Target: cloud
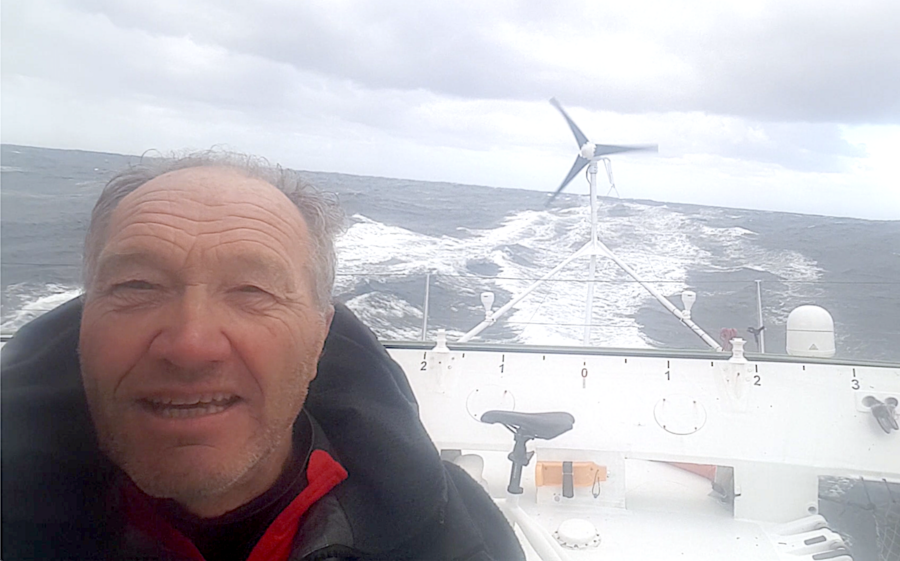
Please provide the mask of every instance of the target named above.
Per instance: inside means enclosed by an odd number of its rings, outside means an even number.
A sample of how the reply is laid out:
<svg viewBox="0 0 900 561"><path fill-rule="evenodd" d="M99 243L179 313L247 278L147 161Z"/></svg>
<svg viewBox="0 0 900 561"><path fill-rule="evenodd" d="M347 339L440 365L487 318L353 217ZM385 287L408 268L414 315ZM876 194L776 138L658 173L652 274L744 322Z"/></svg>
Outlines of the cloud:
<svg viewBox="0 0 900 561"><path fill-rule="evenodd" d="M632 2L431 2L281 1L260 3L162 0L156 3L103 0L37 0L4 4L2 61L3 141L134 153L216 145L260 153L298 168L553 190L569 167L576 147L562 120L546 99L557 95L592 141L606 143L659 143L660 155L624 157L615 164L620 181L643 189L628 196L677 196L700 203L696 186L717 190L717 204L785 204L781 184L811 183L835 195L820 200L842 213L841 197L871 183L890 190L887 158L879 156L894 138L877 132L900 121L900 40L894 30L900 18L900 4L884 1L852 4L748 1L727 5L709 0L677 4L636 0ZM737 184L753 198L727 197L722 184ZM900 205L870 205L878 215L900 215Z"/></svg>
<svg viewBox="0 0 900 561"><path fill-rule="evenodd" d="M743 2L739 4L708 1L673 3L654 1L588 3L576 1L504 3L466 2L271 2L266 10L253 3L173 2L144 3L97 0L86 4L123 28L138 29L163 36L184 37L233 52L283 64L335 80L347 80L364 90L422 90L463 99L543 100L555 94L590 109L631 113L704 111L758 120L860 123L898 122L900 114L900 50L900 4L887 1L837 2Z"/></svg>

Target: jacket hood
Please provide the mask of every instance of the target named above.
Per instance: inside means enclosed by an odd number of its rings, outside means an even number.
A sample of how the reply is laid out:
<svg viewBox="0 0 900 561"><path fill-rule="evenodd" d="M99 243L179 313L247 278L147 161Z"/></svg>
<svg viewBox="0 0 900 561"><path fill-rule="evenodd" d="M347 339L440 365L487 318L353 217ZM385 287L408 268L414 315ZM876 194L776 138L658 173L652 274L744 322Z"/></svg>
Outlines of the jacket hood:
<svg viewBox="0 0 900 561"><path fill-rule="evenodd" d="M440 457L419 418L417 403L403 372L368 329L343 304L336 304L334 318L319 364L318 375L311 384L305 408L320 425L331 445L337 459L350 476L332 492L344 511L353 535L354 549L378 554L399 549L442 515L448 503L448 487ZM50 527L82 528L86 537L100 539L116 525L98 526L95 516L102 517L103 493L118 469L100 452L84 393L77 354L82 304L78 297L24 326L2 350L0 397L2 432L2 513L5 530L14 531L18 523L35 522Z"/></svg>
<svg viewBox="0 0 900 561"><path fill-rule="evenodd" d="M390 551L416 536L422 528L442 514L447 502L447 484L439 454L419 418L417 402L402 369L390 356L371 331L344 305L336 303L334 317L319 365L318 375L310 387L306 408L321 426L340 462L350 474L346 482L335 490L352 528L356 548L363 551Z"/></svg>

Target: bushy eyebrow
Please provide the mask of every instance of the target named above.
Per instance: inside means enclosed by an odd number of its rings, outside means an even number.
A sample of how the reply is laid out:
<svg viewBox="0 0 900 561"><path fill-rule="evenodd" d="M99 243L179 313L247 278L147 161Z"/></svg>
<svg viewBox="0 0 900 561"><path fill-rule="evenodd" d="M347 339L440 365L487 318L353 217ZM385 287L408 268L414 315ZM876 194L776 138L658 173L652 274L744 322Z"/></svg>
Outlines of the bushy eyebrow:
<svg viewBox="0 0 900 561"><path fill-rule="evenodd" d="M95 280L100 281L113 277L125 271L137 268L147 268L159 270L167 270L168 268L162 259L158 256L152 253L144 252L128 252L126 253L115 253L101 256L100 259Z"/></svg>
<svg viewBox="0 0 900 561"><path fill-rule="evenodd" d="M243 253L226 257L223 261L230 271L238 271L252 277L258 275L262 278L275 283L278 287L291 292L296 289L295 279L283 261L267 255L254 253Z"/></svg>
<svg viewBox="0 0 900 561"><path fill-rule="evenodd" d="M222 265L230 273L235 273L270 282L287 291L294 291L296 287L295 279L283 261L267 255L254 253L240 253L223 257ZM167 273L171 273L171 266L160 256L151 252L138 251L134 252L117 253L101 256L96 278L99 282L112 277L123 272L139 268L151 269Z"/></svg>

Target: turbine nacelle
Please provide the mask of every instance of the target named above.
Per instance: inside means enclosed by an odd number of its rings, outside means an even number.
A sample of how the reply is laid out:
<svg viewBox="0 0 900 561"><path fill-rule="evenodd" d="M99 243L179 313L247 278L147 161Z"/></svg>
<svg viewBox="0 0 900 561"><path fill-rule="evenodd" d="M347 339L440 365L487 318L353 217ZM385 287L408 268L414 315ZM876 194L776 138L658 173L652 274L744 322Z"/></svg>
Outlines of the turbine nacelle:
<svg viewBox="0 0 900 561"><path fill-rule="evenodd" d="M585 142L582 146L580 150L580 154L582 158L590 160L594 158L594 154L596 147L596 145L590 142Z"/></svg>

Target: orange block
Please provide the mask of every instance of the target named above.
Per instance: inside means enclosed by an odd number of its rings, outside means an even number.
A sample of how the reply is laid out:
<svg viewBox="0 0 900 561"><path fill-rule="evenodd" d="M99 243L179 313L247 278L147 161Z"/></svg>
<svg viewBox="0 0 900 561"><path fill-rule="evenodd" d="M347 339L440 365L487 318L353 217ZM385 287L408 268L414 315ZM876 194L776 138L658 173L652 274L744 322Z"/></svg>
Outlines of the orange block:
<svg viewBox="0 0 900 561"><path fill-rule="evenodd" d="M600 466L593 462L573 462L573 481L574 487L591 487L597 481L606 481L607 477L607 470L606 466ZM562 486L563 480L563 461L539 461L536 464L535 482L537 487L548 486Z"/></svg>

